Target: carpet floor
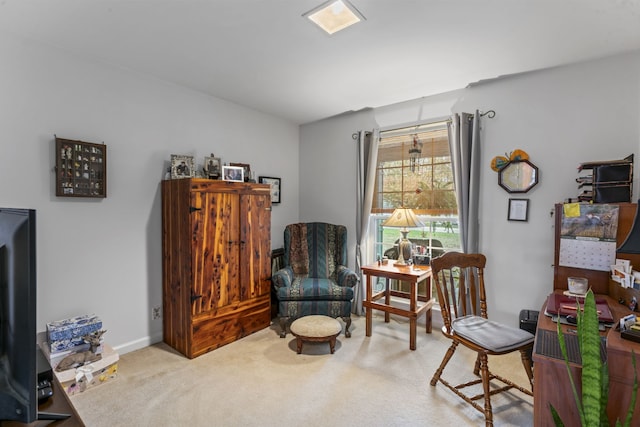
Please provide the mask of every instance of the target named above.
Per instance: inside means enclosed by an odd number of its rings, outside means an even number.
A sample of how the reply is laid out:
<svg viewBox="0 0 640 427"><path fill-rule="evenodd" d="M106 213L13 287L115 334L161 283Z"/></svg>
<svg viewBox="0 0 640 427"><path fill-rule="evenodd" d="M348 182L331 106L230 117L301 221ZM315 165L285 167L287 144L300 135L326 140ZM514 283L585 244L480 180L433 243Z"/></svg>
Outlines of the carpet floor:
<svg viewBox="0 0 640 427"><path fill-rule="evenodd" d="M416 351L409 350L409 325L406 319L393 317L387 325L381 315L374 315L372 337L365 337L365 317L353 317L352 338L338 337L335 354L330 354L328 343L305 343L301 354L297 355L295 338L288 333L285 339L280 338L277 323L249 336L192 360L186 358L161 342L120 356L118 377L70 398L87 427L140 426L351 426L484 426L484 416L440 384L434 388L428 384L450 343L435 326L433 334L425 334L424 325L419 325ZM533 426L533 399L515 390L492 397L495 426ZM475 379L472 372L476 354L460 346L444 372L444 377L457 382ZM510 355L490 358L489 369L526 385L527 381L518 353Z"/></svg>

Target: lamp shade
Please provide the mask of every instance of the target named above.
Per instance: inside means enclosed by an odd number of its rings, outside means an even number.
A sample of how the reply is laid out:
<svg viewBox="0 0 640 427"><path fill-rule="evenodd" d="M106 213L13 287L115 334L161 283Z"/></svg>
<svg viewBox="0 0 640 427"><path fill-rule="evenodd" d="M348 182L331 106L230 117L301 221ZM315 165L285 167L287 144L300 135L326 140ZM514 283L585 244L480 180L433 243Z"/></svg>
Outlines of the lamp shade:
<svg viewBox="0 0 640 427"><path fill-rule="evenodd" d="M381 225L384 227L413 228L421 227L425 227L424 223L418 219L414 212L409 208L397 208L388 219L384 221Z"/></svg>
<svg viewBox="0 0 640 427"><path fill-rule="evenodd" d="M640 202L639 200L634 220L632 227L630 231L625 240L617 250L617 252L621 253L632 254L640 254Z"/></svg>

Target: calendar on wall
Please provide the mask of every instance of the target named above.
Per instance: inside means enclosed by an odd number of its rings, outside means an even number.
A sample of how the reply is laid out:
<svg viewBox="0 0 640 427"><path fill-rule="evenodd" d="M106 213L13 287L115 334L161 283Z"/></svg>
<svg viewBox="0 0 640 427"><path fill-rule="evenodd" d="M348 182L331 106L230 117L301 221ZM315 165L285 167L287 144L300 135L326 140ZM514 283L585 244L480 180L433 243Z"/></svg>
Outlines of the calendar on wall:
<svg viewBox="0 0 640 427"><path fill-rule="evenodd" d="M560 240L559 265L563 266L602 271L610 271L610 265L615 264L617 244L616 240L619 212L618 206L602 204L571 203L563 206Z"/></svg>

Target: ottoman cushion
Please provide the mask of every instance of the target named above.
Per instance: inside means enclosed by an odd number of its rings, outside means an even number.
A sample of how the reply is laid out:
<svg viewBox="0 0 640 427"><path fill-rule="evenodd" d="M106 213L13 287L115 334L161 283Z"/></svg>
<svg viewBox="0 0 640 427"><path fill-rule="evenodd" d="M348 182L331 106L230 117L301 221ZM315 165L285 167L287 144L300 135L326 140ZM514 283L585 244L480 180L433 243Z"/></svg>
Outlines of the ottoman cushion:
<svg viewBox="0 0 640 427"><path fill-rule="evenodd" d="M342 329L340 322L333 318L322 315L309 315L297 319L291 324L290 329L293 334L297 336L313 338L331 337L340 333Z"/></svg>

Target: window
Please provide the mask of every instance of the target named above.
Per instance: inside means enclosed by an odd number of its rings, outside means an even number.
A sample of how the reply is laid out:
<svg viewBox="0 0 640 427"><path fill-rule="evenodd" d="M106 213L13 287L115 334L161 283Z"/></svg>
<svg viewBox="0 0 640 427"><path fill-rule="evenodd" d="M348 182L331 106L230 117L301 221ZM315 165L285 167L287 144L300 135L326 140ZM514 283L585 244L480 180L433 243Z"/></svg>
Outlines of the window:
<svg viewBox="0 0 640 427"><path fill-rule="evenodd" d="M375 256L381 257L392 248L400 236L399 230L383 228L380 224L399 206L411 207L426 225L423 229L410 230L408 237L416 246L416 252L434 257L447 250L460 249L457 208L446 122L437 122L381 132L378 153L378 163L372 213L372 227L375 227Z"/></svg>

